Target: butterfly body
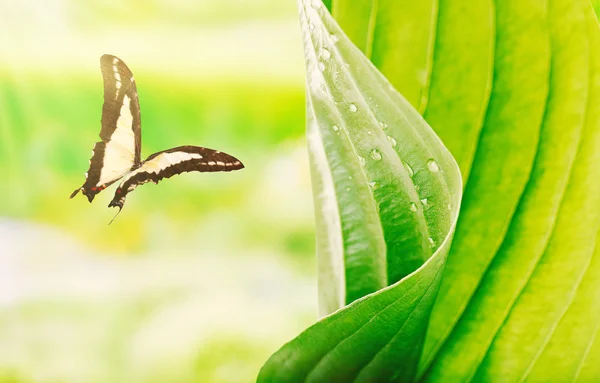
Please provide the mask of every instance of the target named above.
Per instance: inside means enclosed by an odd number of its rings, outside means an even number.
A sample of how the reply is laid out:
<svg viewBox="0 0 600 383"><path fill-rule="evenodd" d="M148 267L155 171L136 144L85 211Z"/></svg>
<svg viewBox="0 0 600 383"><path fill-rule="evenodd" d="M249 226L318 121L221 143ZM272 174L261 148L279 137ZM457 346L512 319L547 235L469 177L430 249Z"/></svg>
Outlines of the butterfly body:
<svg viewBox="0 0 600 383"><path fill-rule="evenodd" d="M196 171L203 172L230 171L244 168L243 164L233 156L211 149L195 146L182 146L154 153L145 160L141 161L141 125L140 108L135 81L131 72L122 60L110 55L103 55L100 60L104 84L104 102L102 112L100 141L95 143L85 183L71 194L71 199L80 191L92 202L95 195L117 181L121 181L109 206L122 208L127 194L138 186L148 182L158 183L162 179L186 172Z"/></svg>

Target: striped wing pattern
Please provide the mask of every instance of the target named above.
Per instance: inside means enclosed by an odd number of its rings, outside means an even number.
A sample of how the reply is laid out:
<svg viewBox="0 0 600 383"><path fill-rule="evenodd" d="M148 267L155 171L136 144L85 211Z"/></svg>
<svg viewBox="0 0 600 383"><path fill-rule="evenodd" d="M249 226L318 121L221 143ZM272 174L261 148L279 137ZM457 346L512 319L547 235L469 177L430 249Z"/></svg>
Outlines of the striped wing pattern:
<svg viewBox="0 0 600 383"><path fill-rule="evenodd" d="M109 205L109 207L117 206L122 209L127 194L132 191L140 185L150 182L157 183L164 178L169 178L175 175L187 172L197 171L202 172L217 172L238 170L243 168L244 166L238 159L228 154L211 149L193 146L184 146L158 152L150 156L136 169L125 176L115 192L114 198Z"/></svg>
<svg viewBox="0 0 600 383"><path fill-rule="evenodd" d="M91 203L95 195L136 167L140 166L141 138L141 124L139 103L135 81L132 73L123 61L114 56L104 55L100 59L104 85L104 101L102 113L100 137L101 141L95 143L85 183L71 195L71 199L81 190Z"/></svg>
<svg viewBox="0 0 600 383"><path fill-rule="evenodd" d="M102 112L100 141L95 143L85 183L71 194L72 199L80 190L91 203L97 194L116 181L122 179L109 206L122 208L127 194L140 185L149 182L157 183L164 178L190 171L209 172L229 171L241 169L245 166L235 157L216 150L194 146L183 146L158 152L141 161L141 129L140 108L135 81L132 73L123 61L112 55L103 55L100 60L104 84L104 102Z"/></svg>

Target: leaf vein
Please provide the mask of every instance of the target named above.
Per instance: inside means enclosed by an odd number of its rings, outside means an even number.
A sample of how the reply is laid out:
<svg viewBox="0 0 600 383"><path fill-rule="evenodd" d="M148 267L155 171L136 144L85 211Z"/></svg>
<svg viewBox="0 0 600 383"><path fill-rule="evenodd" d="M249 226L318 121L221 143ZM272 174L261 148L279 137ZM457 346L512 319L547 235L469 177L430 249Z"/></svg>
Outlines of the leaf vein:
<svg viewBox="0 0 600 383"><path fill-rule="evenodd" d="M443 269L443 267L437 270L435 275L432 279L429 285L424 293L420 296L419 301L415 307L409 315L395 335L391 337L388 341L371 359L360 371L364 370L367 367L371 364L374 360L389 344L395 340L398 335L409 321L412 316L422 302L424 298L429 292L435 281L439 275L439 274Z"/></svg>
<svg viewBox="0 0 600 383"><path fill-rule="evenodd" d="M376 26L377 15L379 7L379 0L371 0L371 8L368 27L367 32L367 39L366 44L365 55L370 59L371 59L374 41L375 30Z"/></svg>

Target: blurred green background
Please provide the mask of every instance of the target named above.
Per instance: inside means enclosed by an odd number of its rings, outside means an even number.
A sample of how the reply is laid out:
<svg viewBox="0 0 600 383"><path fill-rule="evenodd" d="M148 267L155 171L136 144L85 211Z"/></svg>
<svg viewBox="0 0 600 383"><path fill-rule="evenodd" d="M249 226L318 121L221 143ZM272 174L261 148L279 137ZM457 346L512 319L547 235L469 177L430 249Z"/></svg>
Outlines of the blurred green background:
<svg viewBox="0 0 600 383"><path fill-rule="evenodd" d="M269 355L316 319L313 215L307 157L304 146L304 67L295 1L273 0L136 0L123 2L115 0L0 0L0 329L0 382L250 382ZM106 52L124 59L136 76L142 112L143 158L158 150L185 144L204 146L228 152L243 161L247 168L233 173L184 174L157 185L149 184L132 193L119 217L108 227L115 210L107 208L115 187L105 190L91 205L81 196L69 201L68 195L83 182L94 141L98 140L103 90L98 58Z"/></svg>

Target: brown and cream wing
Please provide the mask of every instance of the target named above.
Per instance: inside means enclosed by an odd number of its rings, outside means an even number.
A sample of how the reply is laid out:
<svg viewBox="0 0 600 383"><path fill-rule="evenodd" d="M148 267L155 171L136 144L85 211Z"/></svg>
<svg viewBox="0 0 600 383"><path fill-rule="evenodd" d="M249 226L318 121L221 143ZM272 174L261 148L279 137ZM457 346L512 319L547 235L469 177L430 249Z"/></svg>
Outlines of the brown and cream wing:
<svg viewBox="0 0 600 383"><path fill-rule="evenodd" d="M86 181L82 187L73 192L72 197L80 190L92 201L95 195L136 167L140 166L141 138L141 125L140 108L135 81L132 73L123 61L112 55L103 55L100 60L104 86L104 102L102 110L101 128L100 135L101 141L95 143L89 169L86 175Z"/></svg>
<svg viewBox="0 0 600 383"><path fill-rule="evenodd" d="M183 146L155 153L147 158L140 167L132 171L124 177L116 191L114 198L109 205L110 207L117 206L122 208L127 194L140 185L149 182L157 183L164 178L168 178L181 173L194 171L203 172L218 172L238 170L243 168L244 166L237 158L225 153L211 149L201 147L189 146Z"/></svg>

